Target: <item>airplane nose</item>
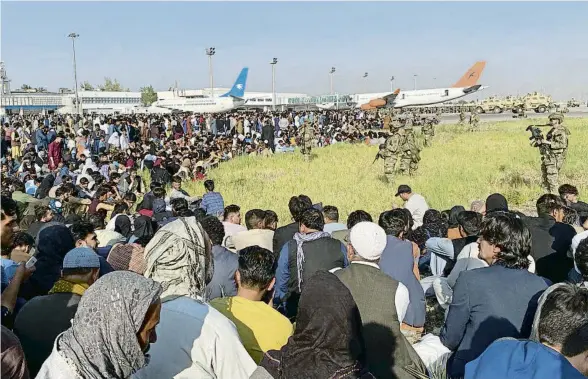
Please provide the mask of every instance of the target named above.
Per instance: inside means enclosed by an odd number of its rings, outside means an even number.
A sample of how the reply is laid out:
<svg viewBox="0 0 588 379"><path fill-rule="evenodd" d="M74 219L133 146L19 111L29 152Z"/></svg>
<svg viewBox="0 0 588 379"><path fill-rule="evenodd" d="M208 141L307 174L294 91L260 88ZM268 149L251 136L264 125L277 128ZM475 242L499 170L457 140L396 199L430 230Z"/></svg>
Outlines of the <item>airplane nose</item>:
<svg viewBox="0 0 588 379"><path fill-rule="evenodd" d="M478 84L479 85L470 86L472 87L464 88L463 91L466 95L467 94L474 92L480 89L482 86Z"/></svg>

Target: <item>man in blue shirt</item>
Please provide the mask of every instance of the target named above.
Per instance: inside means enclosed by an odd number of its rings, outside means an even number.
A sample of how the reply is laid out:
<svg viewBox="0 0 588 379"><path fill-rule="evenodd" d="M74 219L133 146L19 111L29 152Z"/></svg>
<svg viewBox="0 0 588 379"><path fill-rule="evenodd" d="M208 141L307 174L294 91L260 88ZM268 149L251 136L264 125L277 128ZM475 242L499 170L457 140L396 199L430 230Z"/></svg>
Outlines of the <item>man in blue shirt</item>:
<svg viewBox="0 0 588 379"><path fill-rule="evenodd" d="M206 211L207 215L218 217L224 214L224 200L221 194L217 192L214 192L215 185L213 180L207 180L204 182L204 186L207 192L203 196L202 201L200 207Z"/></svg>

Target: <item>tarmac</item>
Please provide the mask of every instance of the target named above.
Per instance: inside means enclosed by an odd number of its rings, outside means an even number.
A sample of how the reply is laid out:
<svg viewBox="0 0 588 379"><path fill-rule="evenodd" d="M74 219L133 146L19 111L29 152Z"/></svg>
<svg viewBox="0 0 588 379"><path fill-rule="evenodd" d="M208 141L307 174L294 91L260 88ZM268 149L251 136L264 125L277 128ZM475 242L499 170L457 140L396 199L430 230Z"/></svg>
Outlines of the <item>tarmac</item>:
<svg viewBox="0 0 588 379"><path fill-rule="evenodd" d="M513 113L508 112L497 114L492 113L488 114L480 114L480 122L498 122L502 121L515 120L513 117ZM581 118L588 117L588 107L584 106L580 107L569 108L569 112L563 115L567 118ZM444 114L441 118L441 124L450 124L459 122L459 114ZM544 114L532 112L526 112L527 119L547 119L549 112L542 113ZM467 115L466 122L469 121L469 112Z"/></svg>

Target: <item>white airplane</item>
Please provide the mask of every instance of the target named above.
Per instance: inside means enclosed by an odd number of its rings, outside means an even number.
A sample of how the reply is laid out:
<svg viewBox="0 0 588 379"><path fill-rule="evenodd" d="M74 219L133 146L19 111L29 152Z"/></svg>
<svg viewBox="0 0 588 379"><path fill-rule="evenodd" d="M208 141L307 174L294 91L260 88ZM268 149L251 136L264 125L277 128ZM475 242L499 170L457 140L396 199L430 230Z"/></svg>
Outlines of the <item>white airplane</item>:
<svg viewBox="0 0 588 379"><path fill-rule="evenodd" d="M383 107L394 108L399 108L411 106L417 106L437 104L457 99L484 89L489 87L477 84L486 64L485 60L475 63L451 88L442 88L402 91L398 89L392 93L379 93L357 94L352 96L358 107L365 110Z"/></svg>
<svg viewBox="0 0 588 379"><path fill-rule="evenodd" d="M246 101L244 97L248 72L248 68L244 67L230 91L218 97L190 98L186 98L180 97L171 99L159 100L152 104L154 107L163 108L177 111L199 113L219 113L228 111L243 106Z"/></svg>

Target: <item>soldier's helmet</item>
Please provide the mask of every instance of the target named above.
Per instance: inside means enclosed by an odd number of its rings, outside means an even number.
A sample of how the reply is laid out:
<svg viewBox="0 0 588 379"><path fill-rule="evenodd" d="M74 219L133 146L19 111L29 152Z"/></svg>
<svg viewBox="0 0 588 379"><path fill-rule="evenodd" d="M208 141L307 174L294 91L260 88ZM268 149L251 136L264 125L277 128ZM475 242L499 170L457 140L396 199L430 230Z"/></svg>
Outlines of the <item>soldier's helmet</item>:
<svg viewBox="0 0 588 379"><path fill-rule="evenodd" d="M562 123L564 118L562 114L557 113L554 113L550 114L549 117L548 117L550 121L554 121L556 120L560 122L558 123Z"/></svg>
<svg viewBox="0 0 588 379"><path fill-rule="evenodd" d="M379 150L384 150L386 145L384 144L380 144L379 146Z"/></svg>

